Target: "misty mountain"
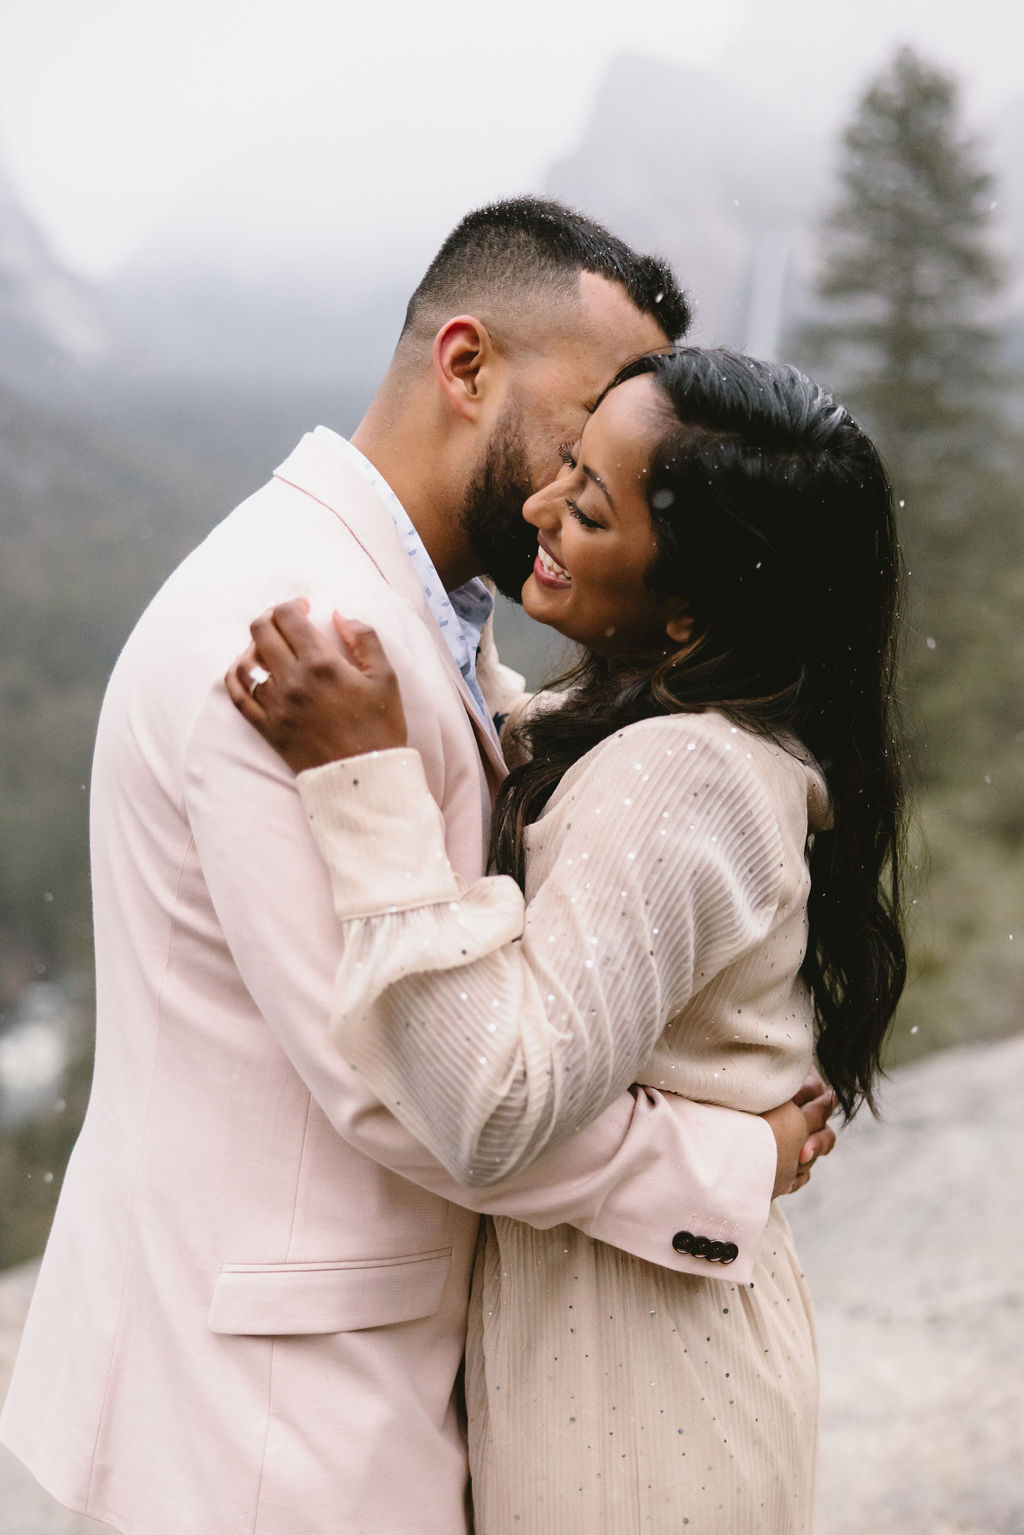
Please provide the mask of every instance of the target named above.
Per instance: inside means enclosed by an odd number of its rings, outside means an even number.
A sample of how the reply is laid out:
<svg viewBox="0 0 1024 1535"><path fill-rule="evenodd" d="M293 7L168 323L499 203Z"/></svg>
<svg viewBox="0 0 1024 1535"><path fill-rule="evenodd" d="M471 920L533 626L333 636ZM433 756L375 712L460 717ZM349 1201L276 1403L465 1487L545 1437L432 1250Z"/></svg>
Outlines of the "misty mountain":
<svg viewBox="0 0 1024 1535"><path fill-rule="evenodd" d="M346 283L344 269L339 269L336 284L312 283L301 273L241 281L229 274L214 271L153 269L143 260L133 264L109 285L107 304L130 348L132 365L141 378L199 378L265 389L285 390L320 385L362 389L367 396L387 365L400 331L409 290L403 285L368 291Z"/></svg>
<svg viewBox="0 0 1024 1535"><path fill-rule="evenodd" d="M825 195L828 145L801 132L795 121L709 75L626 55L614 62L601 86L579 149L553 165L542 189L605 221L635 244L668 256L697 304L699 338L741 344L765 353L774 349L783 304L790 305L798 243ZM300 236L288 265L276 275L224 247L220 229L204 255L201 230L174 227L149 244L110 286L108 300L123 331L133 337L140 370L262 383L344 379L369 384L382 373L398 335L408 294L420 276L417 238L410 239L409 268L397 275L394 249L381 250L381 285L352 280L340 249L333 267L323 248L303 250Z"/></svg>
<svg viewBox="0 0 1024 1535"><path fill-rule="evenodd" d="M553 163L542 188L598 217L636 244L668 256L696 304L695 340L741 346L756 354L777 355L794 320L807 309L817 226L833 194L831 179L838 153L837 135L806 119L801 102L735 85L726 77L627 54L612 62L576 150ZM207 234L196 210L184 207L101 292L106 321L115 330L125 366L146 386L159 379L200 380L272 392L321 386L367 394L386 366L400 329L407 297L426 258L412 210L407 250L397 250L383 227L361 229L363 267L355 273L350 250L328 248L297 224L292 249L275 259L248 250L261 215L240 208ZM1024 98L1017 99L981 129L982 157L998 174L996 229L1016 276L1007 307L1020 310L1024 275L1024 168L1018 150L1024 126ZM39 299L30 313L45 312L68 348L88 341L89 292L65 275L60 283L40 241L22 235L20 248L31 249L32 292L49 294L49 308ZM0 219L18 223L18 212L0 191ZM29 313L27 278L22 277L20 308ZM79 314L79 332L65 316Z"/></svg>
<svg viewBox="0 0 1024 1535"><path fill-rule="evenodd" d="M22 203L4 167L0 163L0 372L10 378L19 378L27 370L34 375L43 367L74 365L84 367L98 364L110 354L114 340L98 295L88 284L69 273L54 257L40 231Z"/></svg>
<svg viewBox="0 0 1024 1535"><path fill-rule="evenodd" d="M809 307L817 228L835 193L832 177L838 156L838 140L802 123L798 112L732 87L725 78L635 56L622 56L610 67L576 152L552 164L544 190L592 213L634 244L667 256L696 305L693 338L703 344L730 344L763 356L778 355L795 323ZM1024 134L1024 99L1009 103L980 136L980 158L996 175L994 230L1006 253L1011 280L1003 306L1017 325L1024 302L1024 169L1019 150Z"/></svg>
<svg viewBox="0 0 1024 1535"><path fill-rule="evenodd" d="M786 115L742 94L711 75L636 56L622 56L613 63L600 90L578 150L551 166L545 190L594 214L639 247L667 256L696 305L695 337L707 344L728 343L764 354L774 351L783 305L788 304L796 246L826 193L826 163L820 139L808 138Z"/></svg>

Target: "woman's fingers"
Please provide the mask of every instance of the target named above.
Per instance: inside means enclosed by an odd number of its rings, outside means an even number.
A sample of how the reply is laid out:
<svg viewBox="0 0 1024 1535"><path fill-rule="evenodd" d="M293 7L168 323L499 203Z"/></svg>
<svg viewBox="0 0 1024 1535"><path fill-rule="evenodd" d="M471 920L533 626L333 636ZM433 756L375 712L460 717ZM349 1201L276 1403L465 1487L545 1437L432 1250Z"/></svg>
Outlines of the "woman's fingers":
<svg viewBox="0 0 1024 1535"><path fill-rule="evenodd" d="M309 604L306 598L297 598L276 605L260 618L257 623L267 620L277 636L294 656L301 659L318 654L328 646L323 634L308 618ZM255 624L252 631L256 639Z"/></svg>
<svg viewBox="0 0 1024 1535"><path fill-rule="evenodd" d="M247 664L244 656L238 658L228 669L224 679L226 688L233 703L247 719L253 722L260 709L254 695L256 690L253 686L250 674L252 663Z"/></svg>
<svg viewBox="0 0 1024 1535"><path fill-rule="evenodd" d="M375 629L359 621L346 618L336 611L333 616L334 627L342 643L348 660L366 675L375 674L385 675L391 668Z"/></svg>
<svg viewBox="0 0 1024 1535"><path fill-rule="evenodd" d="M253 642L228 671L225 682L234 705L296 772L349 756L406 744L407 735L399 685L374 629L335 614L336 636L322 633L308 621L308 605L301 599L278 605L252 623Z"/></svg>
<svg viewBox="0 0 1024 1535"><path fill-rule="evenodd" d="M250 624L252 642L231 668L235 681L229 691L234 699L243 687L261 712L270 706L271 694L278 702L285 692L301 685L313 666L334 665L344 668L344 658L308 619L309 603L304 597L276 605L262 614Z"/></svg>
<svg viewBox="0 0 1024 1535"><path fill-rule="evenodd" d="M224 679L229 696L236 707L248 721L262 731L265 729L266 717L265 709L266 699L262 695L266 682L270 680L270 673L260 664L255 646L251 646L229 667Z"/></svg>
<svg viewBox="0 0 1024 1535"><path fill-rule="evenodd" d="M290 662L302 654L300 636L298 648L290 639L281 621L293 616L296 622L300 619L315 636L318 632L298 610L293 615L289 612L295 604L281 604L264 612L250 624L250 631L260 662L272 673L283 675Z"/></svg>

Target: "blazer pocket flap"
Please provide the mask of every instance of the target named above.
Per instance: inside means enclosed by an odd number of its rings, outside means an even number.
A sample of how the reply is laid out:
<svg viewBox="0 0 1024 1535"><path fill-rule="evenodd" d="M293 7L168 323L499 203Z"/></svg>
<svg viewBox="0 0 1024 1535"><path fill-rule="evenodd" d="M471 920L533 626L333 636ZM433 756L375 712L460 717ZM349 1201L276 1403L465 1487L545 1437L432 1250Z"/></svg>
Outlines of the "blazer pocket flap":
<svg viewBox="0 0 1024 1535"><path fill-rule="evenodd" d="M207 1323L214 1333L250 1335L290 1335L332 1333L391 1325L431 1315L438 1309L452 1260L450 1248L380 1260L271 1264L224 1264L216 1283Z"/></svg>

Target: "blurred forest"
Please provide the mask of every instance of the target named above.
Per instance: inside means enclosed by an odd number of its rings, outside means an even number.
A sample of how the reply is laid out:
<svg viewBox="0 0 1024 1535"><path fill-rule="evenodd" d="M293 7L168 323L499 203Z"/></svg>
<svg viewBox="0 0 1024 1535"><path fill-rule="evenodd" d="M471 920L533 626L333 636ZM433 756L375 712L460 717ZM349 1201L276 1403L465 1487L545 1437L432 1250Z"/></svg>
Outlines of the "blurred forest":
<svg viewBox="0 0 1024 1535"><path fill-rule="evenodd" d="M819 230L810 317L790 336L786 354L833 384L880 444L895 488L906 573L901 703L908 733L916 814L908 889L913 905L911 981L890 1049L893 1063L916 1053L914 1041L931 1048L1015 1031L1024 1021L1024 877L1024 440L1021 378L1015 371L1002 302L1011 272L993 237L996 186L978 144L962 123L956 81L905 47L868 89L843 136L836 197Z"/></svg>
<svg viewBox="0 0 1024 1535"><path fill-rule="evenodd" d="M905 50L867 90L829 172L759 119L734 159L691 129L703 110L699 85L677 73L670 92L651 90L652 62L619 61L606 94L639 106L614 120L633 125L610 141L601 100L580 153L553 167L547 190L591 211L638 244L663 251L704 301L699 337L790 357L836 388L883 443L898 493L908 571L903 705L910 726L918 808L913 848L913 977L892 1038L894 1063L961 1040L995 1038L1020 1029L1024 1007L1024 562L1021 279L1022 253L993 214L1000 197L985 150L962 121L956 83ZM343 432L354 426L399 329L401 294L371 295L356 308L290 322L278 296L125 290L86 291L49 255L11 191L0 185L0 595L0 1268L40 1250L87 1094L91 1004L87 802L92 737L106 676L139 611L172 567L237 501L264 481L304 431L322 421ZM505 606L498 617L502 654L538 684L555 666L561 647ZM678 183L647 179L647 131L678 147ZM57 1028L63 1051L54 1067L41 1042Z"/></svg>

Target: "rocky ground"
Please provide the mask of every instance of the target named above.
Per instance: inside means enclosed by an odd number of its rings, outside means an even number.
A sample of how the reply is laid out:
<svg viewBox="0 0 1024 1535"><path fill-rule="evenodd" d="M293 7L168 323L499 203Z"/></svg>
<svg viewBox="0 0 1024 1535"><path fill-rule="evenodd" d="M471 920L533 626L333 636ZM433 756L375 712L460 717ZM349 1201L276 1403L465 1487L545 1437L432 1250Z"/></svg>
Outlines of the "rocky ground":
<svg viewBox="0 0 1024 1535"><path fill-rule="evenodd" d="M829 1162L818 1167L810 1188L788 1204L816 1306L822 1366L822 1432L818 1531L829 1535L1024 1535L1024 1040L1023 1035L1004 1043L946 1052L896 1074L883 1095L884 1121L857 1120Z"/></svg>
<svg viewBox="0 0 1024 1535"><path fill-rule="evenodd" d="M1024 1041L1024 1036L1003 1043L948 1052L897 1073L884 1094L884 1122L859 1121L843 1137L839 1151L817 1169L810 1188L787 1204L816 1301L822 1364L822 1430L818 1533L831 1535L1024 1535ZM0 1535L101 1535L104 1526L67 1514L44 1495L5 1451L0 1450ZM32 1265L0 1275L0 1390L7 1377L34 1275Z"/></svg>

